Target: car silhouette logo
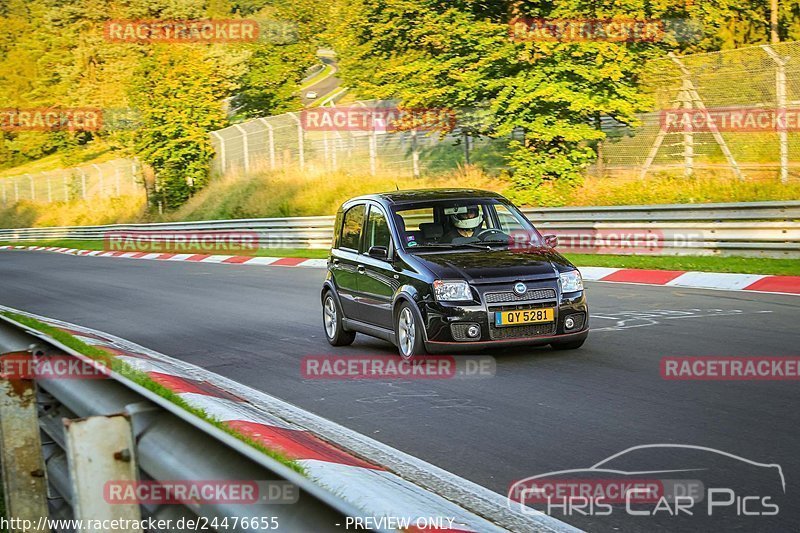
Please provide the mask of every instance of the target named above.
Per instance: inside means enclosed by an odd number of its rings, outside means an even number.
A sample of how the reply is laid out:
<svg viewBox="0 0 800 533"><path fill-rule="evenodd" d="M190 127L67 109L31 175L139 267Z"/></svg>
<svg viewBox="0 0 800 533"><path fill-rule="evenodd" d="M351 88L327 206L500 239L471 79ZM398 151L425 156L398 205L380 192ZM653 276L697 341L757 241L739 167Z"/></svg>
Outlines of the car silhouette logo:
<svg viewBox="0 0 800 533"><path fill-rule="evenodd" d="M527 289L527 287L524 283L520 282L519 282L514 285L513 289L514 293L520 296L526 293Z"/></svg>

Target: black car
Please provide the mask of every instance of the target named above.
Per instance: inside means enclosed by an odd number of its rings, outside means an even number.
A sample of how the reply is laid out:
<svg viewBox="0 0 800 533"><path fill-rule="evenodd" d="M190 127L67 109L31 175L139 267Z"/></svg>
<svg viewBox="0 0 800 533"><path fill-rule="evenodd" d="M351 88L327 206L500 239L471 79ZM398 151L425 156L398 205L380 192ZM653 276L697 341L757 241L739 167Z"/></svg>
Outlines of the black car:
<svg viewBox="0 0 800 533"><path fill-rule="evenodd" d="M557 240L552 236L543 237L514 205L499 194L484 191L455 189L402 191L362 196L349 200L338 210L326 279L322 289L323 321L327 339L333 346L351 345L357 332L388 340L397 346L404 359L425 353L513 345L550 345L556 349L578 349L588 336L588 310L580 272L554 249Z"/></svg>

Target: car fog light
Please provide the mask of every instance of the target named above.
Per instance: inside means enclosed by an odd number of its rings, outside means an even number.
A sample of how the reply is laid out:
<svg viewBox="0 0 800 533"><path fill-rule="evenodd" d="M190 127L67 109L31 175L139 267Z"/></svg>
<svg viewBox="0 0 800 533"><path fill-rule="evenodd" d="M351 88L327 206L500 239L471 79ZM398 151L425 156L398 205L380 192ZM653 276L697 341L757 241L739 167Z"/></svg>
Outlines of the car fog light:
<svg viewBox="0 0 800 533"><path fill-rule="evenodd" d="M480 330L479 326L475 325L472 325L468 327L467 331L467 335L471 338L475 338L479 336L480 334Z"/></svg>
<svg viewBox="0 0 800 533"><path fill-rule="evenodd" d="M567 329L571 329L575 326L575 322L573 318L571 317L567 317L565 320L565 328Z"/></svg>

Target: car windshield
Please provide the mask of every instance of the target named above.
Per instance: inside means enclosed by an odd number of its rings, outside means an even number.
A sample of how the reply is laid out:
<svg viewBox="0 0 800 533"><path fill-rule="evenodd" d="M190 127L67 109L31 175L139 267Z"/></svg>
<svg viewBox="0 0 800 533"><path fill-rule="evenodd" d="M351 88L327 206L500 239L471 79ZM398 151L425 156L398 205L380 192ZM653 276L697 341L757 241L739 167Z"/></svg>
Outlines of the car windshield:
<svg viewBox="0 0 800 533"><path fill-rule="evenodd" d="M447 248L483 248L495 246L541 246L542 237L517 208L510 204L494 198L471 198L473 199L420 202L396 206L393 212L404 249Z"/></svg>

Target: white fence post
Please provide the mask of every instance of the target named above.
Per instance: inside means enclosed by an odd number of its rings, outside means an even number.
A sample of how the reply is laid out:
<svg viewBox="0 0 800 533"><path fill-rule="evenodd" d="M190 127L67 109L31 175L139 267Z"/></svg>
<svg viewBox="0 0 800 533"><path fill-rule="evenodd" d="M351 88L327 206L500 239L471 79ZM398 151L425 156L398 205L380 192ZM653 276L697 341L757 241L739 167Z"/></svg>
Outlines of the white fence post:
<svg viewBox="0 0 800 533"><path fill-rule="evenodd" d="M775 73L776 81L776 101L777 107L776 112L783 116L784 126L778 127L778 131L780 151L780 178L782 183L788 182L789 150L788 132L786 126L786 108L787 104L786 73L786 62L787 58L781 57L771 46L765 45L762 47L776 64L776 69Z"/></svg>
<svg viewBox="0 0 800 533"><path fill-rule="evenodd" d="M98 164L93 164L92 166L96 169L98 173L99 189L99 194L102 198L104 195L104 181L102 171Z"/></svg>
<svg viewBox="0 0 800 533"><path fill-rule="evenodd" d="M33 177L29 174L24 174L28 177L30 186L31 201L35 201L35 196L36 198L35 191L35 187Z"/></svg>
<svg viewBox="0 0 800 533"><path fill-rule="evenodd" d="M419 154L417 135L417 130L413 129L411 132L411 138L412 160L412 172L414 177L416 178L420 177Z"/></svg>
<svg viewBox="0 0 800 533"><path fill-rule="evenodd" d="M216 131L212 131L211 134L215 136L219 140L220 146L219 150L220 162L220 173L224 175L226 171L226 152L225 141L224 137Z"/></svg>
<svg viewBox="0 0 800 533"><path fill-rule="evenodd" d="M132 190L135 194L137 186L136 177L136 161L132 159L131 164L131 180Z"/></svg>
<svg viewBox="0 0 800 533"><path fill-rule="evenodd" d="M267 118L261 118L262 123L268 128L268 143L270 162L270 167L273 171L276 167L276 160L274 138L274 130L272 126L269 122Z"/></svg>
<svg viewBox="0 0 800 533"><path fill-rule="evenodd" d="M241 125L237 124L233 126L240 132L242 136L244 165L243 166L245 174L249 174L249 168L250 170L249 159L248 133Z"/></svg>
<svg viewBox="0 0 800 533"><path fill-rule="evenodd" d="M296 122L297 126L298 142L299 158L301 172L305 167L304 138L304 132L301 120L297 117L295 113L288 113Z"/></svg>

